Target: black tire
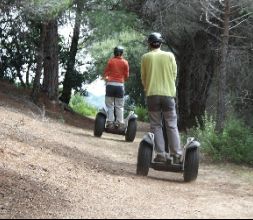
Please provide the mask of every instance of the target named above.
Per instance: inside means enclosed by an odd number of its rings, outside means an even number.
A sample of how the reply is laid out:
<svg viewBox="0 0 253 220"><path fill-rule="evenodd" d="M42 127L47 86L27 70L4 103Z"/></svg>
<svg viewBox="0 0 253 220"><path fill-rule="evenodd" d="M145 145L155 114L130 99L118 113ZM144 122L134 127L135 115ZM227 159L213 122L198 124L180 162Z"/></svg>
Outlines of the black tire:
<svg viewBox="0 0 253 220"><path fill-rule="evenodd" d="M147 176L149 172L150 164L151 166L152 154L152 148L147 142L143 141L140 143L138 155L137 168L137 175L140 176Z"/></svg>
<svg viewBox="0 0 253 220"><path fill-rule="evenodd" d="M137 123L136 119L133 119L129 121L125 137L125 140L128 142L134 142L136 136L137 128Z"/></svg>
<svg viewBox="0 0 253 220"><path fill-rule="evenodd" d="M102 135L105 130L106 117L102 114L100 114L98 113L95 120L94 136L97 137L101 137Z"/></svg>
<svg viewBox="0 0 253 220"><path fill-rule="evenodd" d="M196 149L191 149L187 150L186 154L184 170L184 181L187 182L191 182L196 180L198 175L199 165L199 148L194 148Z"/></svg>

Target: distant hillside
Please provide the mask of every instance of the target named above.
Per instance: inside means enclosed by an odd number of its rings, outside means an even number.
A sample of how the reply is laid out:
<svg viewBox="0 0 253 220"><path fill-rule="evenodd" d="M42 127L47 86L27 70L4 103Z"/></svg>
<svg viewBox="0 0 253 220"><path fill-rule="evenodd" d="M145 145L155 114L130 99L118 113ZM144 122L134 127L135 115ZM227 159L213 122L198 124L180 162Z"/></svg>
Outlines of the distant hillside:
<svg viewBox="0 0 253 220"><path fill-rule="evenodd" d="M85 88L88 94L89 95L85 97L85 99L88 103L89 104L94 107L98 108L102 108L105 104L105 81L99 78L97 79L88 85L85 85L84 89Z"/></svg>
<svg viewBox="0 0 253 220"><path fill-rule="evenodd" d="M87 102L89 104L94 107L98 108L98 109L102 108L105 104L105 95L97 96L91 93L88 93L88 96L85 97L85 99Z"/></svg>

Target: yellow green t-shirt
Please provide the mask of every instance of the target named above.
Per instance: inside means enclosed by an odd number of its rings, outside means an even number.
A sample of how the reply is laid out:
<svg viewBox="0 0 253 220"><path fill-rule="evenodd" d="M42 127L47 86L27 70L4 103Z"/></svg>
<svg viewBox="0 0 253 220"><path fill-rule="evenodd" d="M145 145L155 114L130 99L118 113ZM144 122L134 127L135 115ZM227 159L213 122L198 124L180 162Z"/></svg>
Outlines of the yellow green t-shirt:
<svg viewBox="0 0 253 220"><path fill-rule="evenodd" d="M143 55L141 63L141 75L143 86L147 96L154 96L156 95L161 96L165 96L176 97L176 88L177 66L175 56L170 52L166 52L159 49L155 49Z"/></svg>

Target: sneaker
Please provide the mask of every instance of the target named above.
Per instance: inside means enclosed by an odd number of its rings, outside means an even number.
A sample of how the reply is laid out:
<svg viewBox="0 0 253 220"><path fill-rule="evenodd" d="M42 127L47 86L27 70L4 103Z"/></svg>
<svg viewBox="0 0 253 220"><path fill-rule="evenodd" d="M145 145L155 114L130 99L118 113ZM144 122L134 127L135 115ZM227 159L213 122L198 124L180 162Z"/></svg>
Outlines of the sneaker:
<svg viewBox="0 0 253 220"><path fill-rule="evenodd" d="M120 130L125 130L125 124L123 123L117 123L116 126L117 129Z"/></svg>
<svg viewBox="0 0 253 220"><path fill-rule="evenodd" d="M112 122L107 122L106 128L109 129L114 129L114 123Z"/></svg>
<svg viewBox="0 0 253 220"><path fill-rule="evenodd" d="M162 153L158 153L155 159L154 158L154 162L160 163L164 163L168 161L167 160L164 154Z"/></svg>
<svg viewBox="0 0 253 220"><path fill-rule="evenodd" d="M181 164L182 162L182 155L177 154L172 156L173 158L173 163L176 164Z"/></svg>
<svg viewBox="0 0 253 220"><path fill-rule="evenodd" d="M173 160L173 156L172 158L171 155L168 153L166 153L165 156L167 161L172 161Z"/></svg>

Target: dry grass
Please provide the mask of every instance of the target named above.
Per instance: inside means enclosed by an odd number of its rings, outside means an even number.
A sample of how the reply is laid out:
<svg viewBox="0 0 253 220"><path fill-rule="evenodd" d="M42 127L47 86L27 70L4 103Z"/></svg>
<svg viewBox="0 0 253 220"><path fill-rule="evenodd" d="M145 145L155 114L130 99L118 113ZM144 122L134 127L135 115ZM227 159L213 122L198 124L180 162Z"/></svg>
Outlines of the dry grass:
<svg viewBox="0 0 253 220"><path fill-rule="evenodd" d="M228 165L224 166L210 165L201 165L198 182L190 184L183 184L181 175L151 171L148 178L139 178L135 174L138 145L144 133L149 128L144 124L139 125L139 131L135 143L124 143L124 137L106 134L100 139L93 137L93 120L86 119L57 107L45 103L45 112L31 103L27 94L8 87L0 85L0 218L136 218L251 218L253 214L253 191L252 184L253 170L249 168Z"/></svg>

